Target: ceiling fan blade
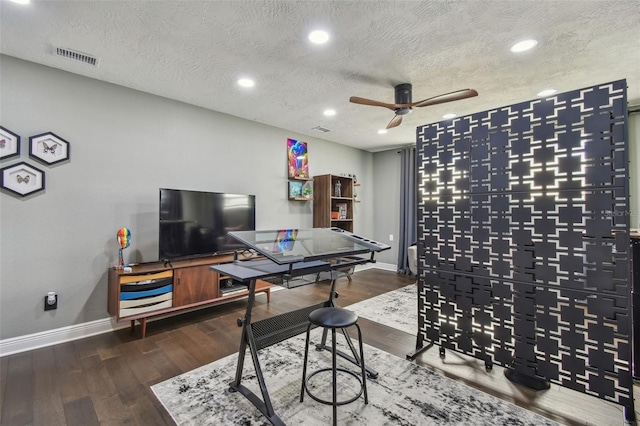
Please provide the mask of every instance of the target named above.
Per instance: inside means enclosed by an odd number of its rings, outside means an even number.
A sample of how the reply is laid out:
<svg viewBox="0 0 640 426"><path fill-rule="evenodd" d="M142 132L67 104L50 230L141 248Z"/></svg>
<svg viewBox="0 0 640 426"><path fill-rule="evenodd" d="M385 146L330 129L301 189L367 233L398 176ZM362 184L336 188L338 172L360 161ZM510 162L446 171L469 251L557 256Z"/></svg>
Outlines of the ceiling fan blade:
<svg viewBox="0 0 640 426"><path fill-rule="evenodd" d="M391 104L369 99L357 97L350 97L350 102L358 104L366 105L371 106L378 106L387 108L393 110L394 110L398 107L395 104Z"/></svg>
<svg viewBox="0 0 640 426"><path fill-rule="evenodd" d="M388 129L399 126L402 122L403 116L401 115L395 115L395 116L389 123L386 128L387 129Z"/></svg>
<svg viewBox="0 0 640 426"><path fill-rule="evenodd" d="M439 104L454 101L477 96L478 92L473 89L465 89L457 91L440 95L417 102L410 105L416 107L421 107Z"/></svg>

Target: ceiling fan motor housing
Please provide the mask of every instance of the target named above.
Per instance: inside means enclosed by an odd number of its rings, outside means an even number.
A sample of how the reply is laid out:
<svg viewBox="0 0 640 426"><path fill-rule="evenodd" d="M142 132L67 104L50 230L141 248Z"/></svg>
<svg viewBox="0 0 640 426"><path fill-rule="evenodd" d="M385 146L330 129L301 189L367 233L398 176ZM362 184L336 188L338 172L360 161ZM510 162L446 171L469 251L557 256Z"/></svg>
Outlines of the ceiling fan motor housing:
<svg viewBox="0 0 640 426"><path fill-rule="evenodd" d="M395 104L408 104L412 102L412 85L408 83L404 83L395 86ZM399 108L395 110L396 114L400 115L404 115L410 113L412 109L410 108Z"/></svg>

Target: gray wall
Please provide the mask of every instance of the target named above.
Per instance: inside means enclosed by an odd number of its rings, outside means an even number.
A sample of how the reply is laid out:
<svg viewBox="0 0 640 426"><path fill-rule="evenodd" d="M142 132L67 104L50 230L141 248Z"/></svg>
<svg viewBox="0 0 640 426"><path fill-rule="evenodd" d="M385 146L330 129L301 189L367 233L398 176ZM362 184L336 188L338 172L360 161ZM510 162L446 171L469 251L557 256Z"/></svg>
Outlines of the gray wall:
<svg viewBox="0 0 640 426"><path fill-rule="evenodd" d="M373 163L374 174L373 179L375 190L374 211L374 230L372 236L375 240L390 244L392 248L378 255L377 259L382 262L396 265L398 252L397 240L399 229L399 209L400 167L400 155L396 149L374 153ZM640 149L637 144L640 139L640 113L632 113L629 117L629 147L630 173L630 228L640 228L640 168L634 165L640 164ZM390 233L395 237L393 243L388 240Z"/></svg>
<svg viewBox="0 0 640 426"><path fill-rule="evenodd" d="M361 186L357 188L359 202L355 208L355 231L391 245L392 249L377 255L378 262L395 265L397 261L398 213L400 170L400 157L396 149L373 154L109 84L104 83L0 55L0 124L22 136L22 156L0 162L0 168L24 161L46 171L46 191L22 199L0 191L0 340L106 318L107 288L107 269L117 264L116 230L125 225L133 232L132 246L124 251L127 262L157 261L158 187L164 187L253 194L257 195L257 228L312 227L312 203L290 203L286 198L286 138L296 138L309 142L310 174L355 173ZM28 158L28 136L51 130L71 142L71 161L50 168ZM640 140L640 113L630 118L631 204L631 226L639 227L640 187L634 165L640 163L640 154L636 141ZM55 311L43 312L43 298L49 290L60 294L60 308Z"/></svg>
<svg viewBox="0 0 640 426"><path fill-rule="evenodd" d="M638 141L640 141L640 111L629 115L629 158L630 164L629 169L630 185L630 218L629 222L631 228L640 228L640 169L635 165L640 165L640 150L638 146Z"/></svg>
<svg viewBox="0 0 640 426"><path fill-rule="evenodd" d="M286 138L308 141L311 174L355 173L362 185L358 190L359 200L355 214L355 232L372 236L374 227L373 154L341 145L271 127L4 56L0 56L0 124L23 137L21 157L1 161L1 168L23 161L46 171L46 190L24 198L0 192L0 340L107 318L107 269L117 264L116 229L127 226L132 232L132 244L125 251L125 261L130 262L157 261L158 239L158 187L255 194L257 198L257 228L312 227L312 204L287 201ZM40 164L28 158L28 136L51 131L71 142L71 161L50 167ZM49 290L59 292L59 309L43 312L43 298Z"/></svg>
<svg viewBox="0 0 640 426"><path fill-rule="evenodd" d="M375 190L374 211L375 209L374 222L374 230L372 236L373 239L390 245L391 249L380 253L376 258L379 262L397 265L398 248L399 216L400 184L401 173L400 172L400 155L397 149L374 153L373 166L375 172L373 178ZM389 237L392 233L394 240L390 242Z"/></svg>

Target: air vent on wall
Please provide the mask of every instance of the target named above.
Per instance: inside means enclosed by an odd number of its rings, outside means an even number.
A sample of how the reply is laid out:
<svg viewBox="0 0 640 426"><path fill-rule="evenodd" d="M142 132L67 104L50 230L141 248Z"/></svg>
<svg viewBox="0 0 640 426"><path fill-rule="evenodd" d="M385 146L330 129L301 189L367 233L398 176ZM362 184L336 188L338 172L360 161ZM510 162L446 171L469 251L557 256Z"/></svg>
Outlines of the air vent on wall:
<svg viewBox="0 0 640 426"><path fill-rule="evenodd" d="M332 131L331 130L320 126L317 126L311 129L314 130L325 133L328 132Z"/></svg>
<svg viewBox="0 0 640 426"><path fill-rule="evenodd" d="M71 60L84 63L95 67L99 67L100 60L94 56L81 52L66 48L61 47L53 46L52 51L54 55L65 58Z"/></svg>

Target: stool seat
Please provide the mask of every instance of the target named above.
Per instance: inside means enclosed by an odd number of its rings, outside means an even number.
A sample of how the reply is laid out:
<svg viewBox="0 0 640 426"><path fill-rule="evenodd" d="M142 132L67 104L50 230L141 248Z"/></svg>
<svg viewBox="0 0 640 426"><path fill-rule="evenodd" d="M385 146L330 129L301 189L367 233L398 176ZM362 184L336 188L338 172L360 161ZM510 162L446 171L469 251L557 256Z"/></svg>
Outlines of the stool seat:
<svg viewBox="0 0 640 426"><path fill-rule="evenodd" d="M344 309L332 307L325 307L314 310L309 316L308 319L313 324L325 328L345 328L356 324L358 320L358 316L355 312Z"/></svg>

